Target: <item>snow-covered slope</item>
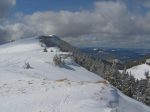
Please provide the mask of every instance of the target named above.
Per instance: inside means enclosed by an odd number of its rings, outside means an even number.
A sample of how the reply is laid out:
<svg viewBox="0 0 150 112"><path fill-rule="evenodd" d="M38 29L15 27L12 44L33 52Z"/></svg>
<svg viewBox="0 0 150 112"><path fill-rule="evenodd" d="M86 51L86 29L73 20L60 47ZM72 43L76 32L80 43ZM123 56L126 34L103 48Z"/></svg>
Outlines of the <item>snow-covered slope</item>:
<svg viewBox="0 0 150 112"><path fill-rule="evenodd" d="M145 79L145 72L149 72L150 74L150 65L146 64L140 64L142 65L138 65L131 68L127 69L127 71L130 75L130 72L135 78L140 79ZM121 72L122 72L122 71L121 70Z"/></svg>
<svg viewBox="0 0 150 112"><path fill-rule="evenodd" d="M58 50L60 49L56 47L48 48L48 52L43 52L44 47L41 47L41 44L37 38L29 38L14 42L3 45L0 46L0 112L150 112L150 108L134 100L127 97L117 90L110 85L100 77L95 74L88 71L74 62L70 63L71 60L68 59L66 65L59 67L54 65L53 61L53 57L54 57L56 53L59 54L65 53ZM29 63L32 69L24 69L25 63Z"/></svg>

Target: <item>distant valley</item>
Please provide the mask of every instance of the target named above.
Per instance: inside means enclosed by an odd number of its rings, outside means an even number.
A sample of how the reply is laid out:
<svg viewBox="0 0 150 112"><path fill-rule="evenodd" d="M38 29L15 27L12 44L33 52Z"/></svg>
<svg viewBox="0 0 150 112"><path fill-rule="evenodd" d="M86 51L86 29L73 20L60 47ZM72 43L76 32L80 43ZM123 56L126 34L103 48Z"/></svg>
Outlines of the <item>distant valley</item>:
<svg viewBox="0 0 150 112"><path fill-rule="evenodd" d="M81 48L81 51L85 52L86 53L87 53L94 58L100 58L106 60L111 63L115 60L118 60L118 65L119 69L123 69L125 65L128 68L133 67L133 66L145 63L146 59L149 59L150 57L150 49L140 49L124 48L100 48L102 47L98 48L93 47L91 48Z"/></svg>

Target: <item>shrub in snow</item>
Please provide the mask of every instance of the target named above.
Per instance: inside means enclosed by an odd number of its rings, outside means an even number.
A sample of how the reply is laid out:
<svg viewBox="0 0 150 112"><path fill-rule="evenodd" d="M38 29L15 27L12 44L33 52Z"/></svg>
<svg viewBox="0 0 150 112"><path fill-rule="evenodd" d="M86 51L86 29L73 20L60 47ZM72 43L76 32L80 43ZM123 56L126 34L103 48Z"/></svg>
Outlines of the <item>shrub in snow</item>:
<svg viewBox="0 0 150 112"><path fill-rule="evenodd" d="M16 40L12 40L9 42L14 42Z"/></svg>
<svg viewBox="0 0 150 112"><path fill-rule="evenodd" d="M150 59L147 59L146 62L146 64L150 65Z"/></svg>
<svg viewBox="0 0 150 112"><path fill-rule="evenodd" d="M43 51L44 52L48 52L46 46Z"/></svg>
<svg viewBox="0 0 150 112"><path fill-rule="evenodd" d="M28 61L26 64L25 62L24 69L32 69L32 68L29 63Z"/></svg>
<svg viewBox="0 0 150 112"><path fill-rule="evenodd" d="M61 57L60 57L57 55L55 55L53 59L54 64L57 65L61 65L62 63Z"/></svg>

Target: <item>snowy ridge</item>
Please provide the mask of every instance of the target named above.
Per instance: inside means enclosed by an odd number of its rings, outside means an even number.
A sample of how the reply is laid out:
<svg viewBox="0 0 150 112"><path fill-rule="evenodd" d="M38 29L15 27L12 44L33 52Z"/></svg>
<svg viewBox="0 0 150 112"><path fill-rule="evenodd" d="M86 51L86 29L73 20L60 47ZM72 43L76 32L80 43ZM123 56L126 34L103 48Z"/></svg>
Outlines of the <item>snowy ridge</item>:
<svg viewBox="0 0 150 112"><path fill-rule="evenodd" d="M44 46L43 48L38 38L28 38L13 42L0 46L0 102L0 111L3 112L93 112L150 112L150 108L134 100L127 97L111 86L108 82L104 80L100 77L95 74L88 71L84 68L78 65L69 58L65 60L66 64L60 67L54 65L53 61L53 57L57 54L66 54L60 51L59 48L55 47L47 48L47 52L43 52ZM32 68L30 69L24 69L25 63L29 63Z"/></svg>

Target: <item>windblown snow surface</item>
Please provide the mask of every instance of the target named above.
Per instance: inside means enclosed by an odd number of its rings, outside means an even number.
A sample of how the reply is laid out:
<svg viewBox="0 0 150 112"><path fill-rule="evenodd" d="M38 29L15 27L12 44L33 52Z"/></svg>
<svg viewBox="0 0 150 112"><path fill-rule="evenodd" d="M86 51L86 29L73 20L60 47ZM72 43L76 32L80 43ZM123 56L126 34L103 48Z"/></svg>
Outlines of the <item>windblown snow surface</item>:
<svg viewBox="0 0 150 112"><path fill-rule="evenodd" d="M29 39L24 39L13 42L0 46L0 112L150 112L150 108L141 103L138 102L124 95L116 89L110 85L100 77L95 74L88 71L71 60L72 59L65 60L65 65L60 67L53 65L53 58L56 54L63 53L56 47L48 48L48 52L43 52L43 48L40 43L38 38L27 38ZM29 63L32 69L24 69L25 63ZM53 52L50 51L53 50Z"/></svg>

